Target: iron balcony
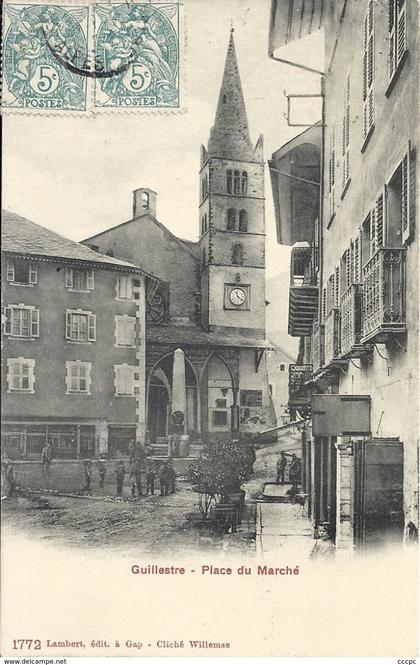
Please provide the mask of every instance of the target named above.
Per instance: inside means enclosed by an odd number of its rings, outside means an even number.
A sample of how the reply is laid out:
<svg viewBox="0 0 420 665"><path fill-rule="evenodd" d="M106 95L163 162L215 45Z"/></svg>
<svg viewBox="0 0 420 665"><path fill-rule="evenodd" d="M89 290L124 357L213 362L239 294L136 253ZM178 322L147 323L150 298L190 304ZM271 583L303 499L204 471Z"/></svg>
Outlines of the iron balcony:
<svg viewBox="0 0 420 665"><path fill-rule="evenodd" d="M361 344L369 342L375 343L381 343L386 341L390 333L400 333L406 331L405 305L405 248L379 248L364 266L363 271L362 333Z"/></svg>

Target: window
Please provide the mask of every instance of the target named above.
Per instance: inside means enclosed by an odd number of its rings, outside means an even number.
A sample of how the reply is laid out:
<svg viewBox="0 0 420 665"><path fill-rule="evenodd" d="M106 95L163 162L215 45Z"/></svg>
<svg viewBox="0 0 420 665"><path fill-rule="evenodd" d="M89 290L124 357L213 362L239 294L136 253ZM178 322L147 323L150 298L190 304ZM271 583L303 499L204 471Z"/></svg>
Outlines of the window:
<svg viewBox="0 0 420 665"><path fill-rule="evenodd" d="M227 412L225 411L213 411L213 425L220 427L228 425L227 424Z"/></svg>
<svg viewBox="0 0 420 665"><path fill-rule="evenodd" d="M133 299L133 287L132 278L127 275L122 276L118 276L116 282L116 286L117 298L120 299L130 300Z"/></svg>
<svg viewBox="0 0 420 665"><path fill-rule="evenodd" d="M236 243L232 245L232 263L235 265L242 265L244 261L244 256L243 247L242 243Z"/></svg>
<svg viewBox="0 0 420 665"><path fill-rule="evenodd" d="M28 338L32 338L39 337L39 310L33 307L21 304L17 305L10 305L5 308L5 334L15 337Z"/></svg>
<svg viewBox="0 0 420 665"><path fill-rule="evenodd" d="M217 410L218 409L226 409L227 407L227 399L220 398L216 398L215 402Z"/></svg>
<svg viewBox="0 0 420 665"><path fill-rule="evenodd" d="M205 267L206 263L206 252L205 248L203 248L202 253L202 267Z"/></svg>
<svg viewBox="0 0 420 665"><path fill-rule="evenodd" d="M37 267L34 263L24 260L14 259L16 260L8 260L7 263L6 277L7 281L23 285L32 285L37 283Z"/></svg>
<svg viewBox="0 0 420 665"><path fill-rule="evenodd" d="M207 174L202 178L201 187L201 199L204 200L208 193L208 179Z"/></svg>
<svg viewBox="0 0 420 665"><path fill-rule="evenodd" d="M343 158L342 181L342 198L344 195L350 181L350 92L351 88L350 79L350 72L347 77L344 93L344 105L342 129L342 152Z"/></svg>
<svg viewBox="0 0 420 665"><path fill-rule="evenodd" d="M90 394L91 384L91 363L78 360L74 361L66 361L66 392L71 393Z"/></svg>
<svg viewBox="0 0 420 665"><path fill-rule="evenodd" d="M279 366L279 368L280 372L284 372L285 370L285 365L286 364L282 363Z"/></svg>
<svg viewBox="0 0 420 665"><path fill-rule="evenodd" d="M410 188L410 183L415 183L414 164L414 160L410 160L410 150L408 149L402 160L398 165L386 188L387 194L386 198L387 238L390 246L399 246L404 243L408 242L412 234L414 202L414 187Z"/></svg>
<svg viewBox="0 0 420 665"><path fill-rule="evenodd" d="M8 392L21 392L34 393L34 386L35 378L34 374L35 364L35 360L20 357L18 358L9 358L7 361L8 371L7 376Z"/></svg>
<svg viewBox="0 0 420 665"><path fill-rule="evenodd" d="M329 194L329 216L330 220L334 217L335 213L335 125L330 134L329 167L329 184L328 188Z"/></svg>
<svg viewBox="0 0 420 665"><path fill-rule="evenodd" d="M389 71L390 79L392 79L396 73L405 53L407 50L407 36L406 13L406 0L389 0L389 9L388 13L389 17Z"/></svg>
<svg viewBox="0 0 420 665"><path fill-rule="evenodd" d="M368 4L368 8L365 16L363 30L363 142L365 142L370 134L374 126L374 53L375 49L374 42L374 1L370 0Z"/></svg>
<svg viewBox="0 0 420 665"><path fill-rule="evenodd" d="M66 271L66 287L75 291L89 291L94 289L94 274L93 270L73 268L67 266Z"/></svg>
<svg viewBox="0 0 420 665"><path fill-rule="evenodd" d="M205 213L202 217L202 235L204 235L207 231L208 227L207 220L207 213Z"/></svg>
<svg viewBox="0 0 420 665"><path fill-rule="evenodd" d="M236 229L236 210L231 208L227 210L227 230L231 231L235 231Z"/></svg>
<svg viewBox="0 0 420 665"><path fill-rule="evenodd" d="M128 316L118 316L118 314L115 318L116 328L115 334L116 338L116 346L135 347L135 328L136 318Z"/></svg>
<svg viewBox="0 0 420 665"><path fill-rule="evenodd" d="M149 195L147 192L143 192L141 195L141 205L144 210L147 210L149 207Z"/></svg>
<svg viewBox="0 0 420 665"><path fill-rule="evenodd" d="M240 171L235 169L234 174L234 194L237 195L241 194L241 180Z"/></svg>
<svg viewBox="0 0 420 665"><path fill-rule="evenodd" d="M244 171L242 172L241 181L241 192L244 196L245 195L247 194L248 184L248 175L246 171Z"/></svg>
<svg viewBox="0 0 420 665"><path fill-rule="evenodd" d="M228 169L226 173L226 189L227 193L232 193L232 170L230 169Z"/></svg>
<svg viewBox="0 0 420 665"><path fill-rule="evenodd" d="M114 369L115 371L115 394L120 395L127 395L131 396L135 394L135 379L136 371L138 371L136 367L125 365L116 365Z"/></svg>
<svg viewBox="0 0 420 665"><path fill-rule="evenodd" d="M240 210L239 215L239 231L242 232L247 232L248 228L248 215L246 210Z"/></svg>
<svg viewBox="0 0 420 665"><path fill-rule="evenodd" d="M85 342L95 341L96 337L96 316L90 312L85 312L81 310L66 310L66 339L70 341Z"/></svg>

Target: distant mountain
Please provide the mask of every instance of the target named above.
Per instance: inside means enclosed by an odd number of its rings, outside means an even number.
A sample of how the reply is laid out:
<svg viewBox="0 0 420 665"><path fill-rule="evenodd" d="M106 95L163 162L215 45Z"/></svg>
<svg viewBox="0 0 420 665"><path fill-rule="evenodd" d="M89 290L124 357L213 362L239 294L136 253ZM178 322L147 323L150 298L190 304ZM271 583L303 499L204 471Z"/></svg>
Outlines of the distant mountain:
<svg viewBox="0 0 420 665"><path fill-rule="evenodd" d="M266 280L266 300L270 303L266 308L267 334L268 339L280 347L295 359L297 355L298 349L299 338L290 337L287 332L288 324L288 311L289 289L290 276L288 272L283 272Z"/></svg>

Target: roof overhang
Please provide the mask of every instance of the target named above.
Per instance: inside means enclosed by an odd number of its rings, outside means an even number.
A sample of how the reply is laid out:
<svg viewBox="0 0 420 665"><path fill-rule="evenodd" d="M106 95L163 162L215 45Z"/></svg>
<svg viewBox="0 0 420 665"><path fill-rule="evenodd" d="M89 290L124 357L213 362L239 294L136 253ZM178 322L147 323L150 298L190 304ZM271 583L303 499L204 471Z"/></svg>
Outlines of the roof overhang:
<svg viewBox="0 0 420 665"><path fill-rule="evenodd" d="M270 174L276 221L277 239L280 244L293 245L297 242L305 241L310 243L312 239L314 224L319 215L320 167L321 143L321 125L314 125L295 137L274 153L268 162Z"/></svg>
<svg viewBox="0 0 420 665"><path fill-rule="evenodd" d="M325 14L328 10L329 0L272 0L271 9L269 37L269 57L300 67L322 75L324 66L324 50L319 41L324 23ZM305 40L305 47L303 50L301 44L295 44L300 40ZM283 47L288 47L286 52Z"/></svg>

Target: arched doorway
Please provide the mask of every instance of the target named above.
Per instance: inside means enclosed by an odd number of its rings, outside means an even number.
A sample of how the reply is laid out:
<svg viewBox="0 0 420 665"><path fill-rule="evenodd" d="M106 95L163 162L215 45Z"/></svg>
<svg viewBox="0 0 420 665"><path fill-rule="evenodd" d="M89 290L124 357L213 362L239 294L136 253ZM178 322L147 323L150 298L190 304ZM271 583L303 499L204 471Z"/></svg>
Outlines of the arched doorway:
<svg viewBox="0 0 420 665"><path fill-rule="evenodd" d="M170 353L160 359L152 369L149 380L147 401L148 405L147 426L151 443L155 443L159 437L168 437L171 411L172 395L174 354ZM185 357L185 377L186 399L185 428L187 433L198 430L198 410L197 406L198 396L197 378L194 370L189 360Z"/></svg>
<svg viewBox="0 0 420 665"><path fill-rule="evenodd" d="M201 381L202 429L210 433L216 433L229 432L232 428L232 407L236 406L236 392L232 374L226 362L219 355L213 355L208 360L203 371Z"/></svg>

